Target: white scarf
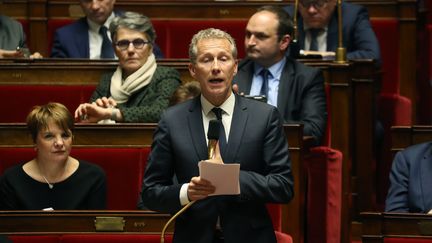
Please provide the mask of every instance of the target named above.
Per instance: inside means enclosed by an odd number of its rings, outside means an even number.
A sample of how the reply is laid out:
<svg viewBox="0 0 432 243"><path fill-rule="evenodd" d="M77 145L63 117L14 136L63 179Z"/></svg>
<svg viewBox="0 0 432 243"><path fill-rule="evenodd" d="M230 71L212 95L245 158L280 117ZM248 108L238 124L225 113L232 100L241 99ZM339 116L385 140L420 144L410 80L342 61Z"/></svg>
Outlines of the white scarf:
<svg viewBox="0 0 432 243"><path fill-rule="evenodd" d="M111 83L110 87L111 97L118 103L124 103L128 101L129 97L137 91L144 87L150 83L157 66L154 54L152 53L144 65L136 71L130 75L124 80L122 78L122 70L120 66L118 66L111 79Z"/></svg>

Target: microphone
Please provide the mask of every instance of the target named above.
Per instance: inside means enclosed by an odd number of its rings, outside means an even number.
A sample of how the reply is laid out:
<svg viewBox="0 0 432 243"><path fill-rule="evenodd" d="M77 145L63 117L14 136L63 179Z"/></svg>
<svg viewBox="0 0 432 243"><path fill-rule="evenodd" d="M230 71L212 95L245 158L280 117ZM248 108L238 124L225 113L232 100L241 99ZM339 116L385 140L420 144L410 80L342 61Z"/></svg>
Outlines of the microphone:
<svg viewBox="0 0 432 243"><path fill-rule="evenodd" d="M208 142L208 157L209 159L213 159L215 155L216 146L219 139L219 135L221 124L219 120L210 120L207 134Z"/></svg>
<svg viewBox="0 0 432 243"><path fill-rule="evenodd" d="M214 158L216 149L217 143L219 139L219 134L221 125L221 121L217 120L210 120L207 134L208 142L208 158L210 159ZM187 204L173 216L172 216L164 226L161 232L161 236L160 243L164 243L165 241L164 235L169 225L180 215L196 202L197 201L192 201Z"/></svg>

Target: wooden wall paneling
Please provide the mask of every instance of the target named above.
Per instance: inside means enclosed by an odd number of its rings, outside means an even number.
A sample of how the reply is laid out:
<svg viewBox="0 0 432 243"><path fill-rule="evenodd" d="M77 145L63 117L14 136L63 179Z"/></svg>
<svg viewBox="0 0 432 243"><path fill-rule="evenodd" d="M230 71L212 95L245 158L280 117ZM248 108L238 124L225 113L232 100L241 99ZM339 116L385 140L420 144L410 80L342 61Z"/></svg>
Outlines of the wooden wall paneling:
<svg viewBox="0 0 432 243"><path fill-rule="evenodd" d="M48 54L48 52L47 45L48 47L47 38L47 19L46 8L47 0L28 0L28 8L29 30L30 31L29 38L29 48L31 53L38 52L42 54L45 58Z"/></svg>
<svg viewBox="0 0 432 243"><path fill-rule="evenodd" d="M417 77L416 73L417 51L417 37L416 14L416 5L414 0L406 0L404 1L400 1L399 8L400 31L398 36L400 45L399 52L399 56L400 90L400 94L409 98L412 102L412 118L413 124L416 124L417 116L416 102L417 100Z"/></svg>

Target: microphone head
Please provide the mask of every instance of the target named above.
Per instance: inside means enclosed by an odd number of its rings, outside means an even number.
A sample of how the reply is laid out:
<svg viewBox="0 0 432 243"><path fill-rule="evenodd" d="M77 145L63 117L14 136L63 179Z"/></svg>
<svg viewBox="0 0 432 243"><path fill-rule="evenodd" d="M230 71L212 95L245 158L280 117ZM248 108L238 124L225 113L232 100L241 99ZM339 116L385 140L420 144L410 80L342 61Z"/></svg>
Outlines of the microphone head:
<svg viewBox="0 0 432 243"><path fill-rule="evenodd" d="M220 121L218 120L210 120L207 134L207 138L210 140L218 140L219 138L220 125Z"/></svg>

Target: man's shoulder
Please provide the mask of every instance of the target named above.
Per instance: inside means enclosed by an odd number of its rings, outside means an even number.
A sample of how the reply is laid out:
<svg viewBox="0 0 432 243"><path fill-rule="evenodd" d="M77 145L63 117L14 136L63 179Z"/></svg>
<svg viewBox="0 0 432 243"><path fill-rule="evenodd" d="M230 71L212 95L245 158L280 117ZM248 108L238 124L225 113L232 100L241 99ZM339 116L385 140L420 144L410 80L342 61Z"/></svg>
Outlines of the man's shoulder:
<svg viewBox="0 0 432 243"><path fill-rule="evenodd" d="M403 153L406 154L414 154L422 156L427 154L432 155L432 140L431 142L427 142L418 144L412 145L403 150Z"/></svg>
<svg viewBox="0 0 432 243"><path fill-rule="evenodd" d="M57 29L57 33L62 34L77 34L78 31L84 31L88 30L88 25L85 17L83 17L71 23L61 27Z"/></svg>
<svg viewBox="0 0 432 243"><path fill-rule="evenodd" d="M21 24L16 20L5 15L0 15L0 25L5 26L12 28L16 28L20 26Z"/></svg>
<svg viewBox="0 0 432 243"><path fill-rule="evenodd" d="M344 16L351 16L351 18L356 15L360 13L362 11L367 11L367 10L364 6L357 4L347 2L343 2L342 7L342 11L344 14Z"/></svg>

